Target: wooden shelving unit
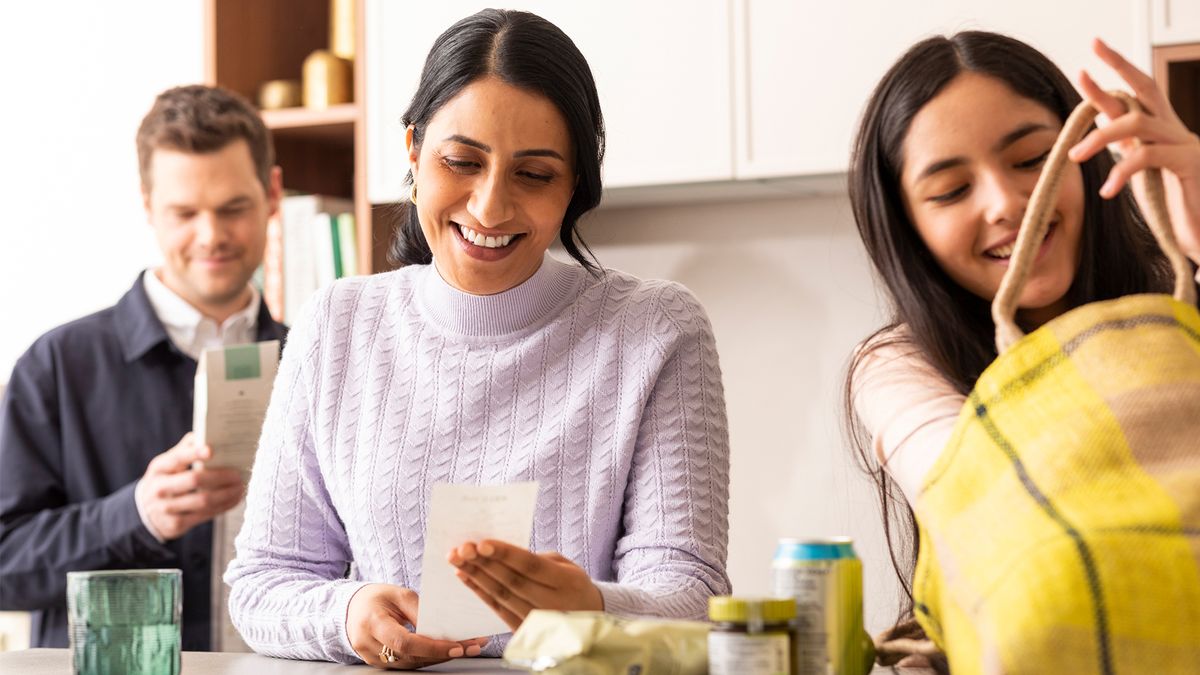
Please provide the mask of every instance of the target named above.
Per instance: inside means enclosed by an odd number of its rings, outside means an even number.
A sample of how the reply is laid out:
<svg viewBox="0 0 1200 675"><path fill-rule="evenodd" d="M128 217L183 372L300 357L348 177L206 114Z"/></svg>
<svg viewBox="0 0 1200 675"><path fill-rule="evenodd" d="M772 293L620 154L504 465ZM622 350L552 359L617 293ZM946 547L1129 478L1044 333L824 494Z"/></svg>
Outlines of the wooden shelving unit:
<svg viewBox="0 0 1200 675"><path fill-rule="evenodd" d="M277 132L277 136L292 133L301 136L310 130L315 135L324 135L349 139L353 138L353 127L359 117L359 109L356 103L334 105L326 109L313 110L301 107L262 111L262 115L268 127Z"/></svg>
<svg viewBox="0 0 1200 675"><path fill-rule="evenodd" d="M1178 115L1192 132L1200 134L1200 43L1154 47L1153 51L1154 77L1162 85Z"/></svg>
<svg viewBox="0 0 1200 675"><path fill-rule="evenodd" d="M365 70L364 59L363 0L356 0L356 40L354 68L354 102L321 109L294 108L263 111L264 120L273 133L278 164L282 167L285 188L353 199L355 204L358 256L363 274L384 270L387 245L391 238L386 219L373 217L375 211L386 214L385 208L373 209L366 196ZM205 0L205 81L236 91L256 103L260 84L273 79L300 79L304 59L315 50L329 48L330 4L329 0Z"/></svg>

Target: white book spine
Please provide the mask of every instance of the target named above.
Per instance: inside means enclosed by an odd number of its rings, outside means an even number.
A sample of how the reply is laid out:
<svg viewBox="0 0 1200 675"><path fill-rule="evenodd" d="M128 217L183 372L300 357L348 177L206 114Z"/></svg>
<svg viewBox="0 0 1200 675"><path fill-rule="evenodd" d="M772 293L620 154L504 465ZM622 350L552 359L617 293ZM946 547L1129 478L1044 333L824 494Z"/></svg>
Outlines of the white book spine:
<svg viewBox="0 0 1200 675"><path fill-rule="evenodd" d="M332 235L332 219L329 213L318 213L312 218L311 235L314 242L313 250L315 261L317 288L322 288L336 280L336 273Z"/></svg>
<svg viewBox="0 0 1200 675"><path fill-rule="evenodd" d="M283 231L284 262L284 315L287 322L293 324L299 319L304 305L317 289L334 278L332 246L328 216L323 221L323 225L318 222L318 214L353 212L353 202L347 199L317 195L295 195L282 198L280 208Z"/></svg>

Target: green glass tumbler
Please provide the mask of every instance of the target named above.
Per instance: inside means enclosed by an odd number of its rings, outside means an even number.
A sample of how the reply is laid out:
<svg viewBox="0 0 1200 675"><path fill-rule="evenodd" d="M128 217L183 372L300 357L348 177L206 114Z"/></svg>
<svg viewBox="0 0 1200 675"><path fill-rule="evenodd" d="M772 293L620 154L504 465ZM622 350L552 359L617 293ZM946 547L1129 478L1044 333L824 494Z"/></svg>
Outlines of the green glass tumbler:
<svg viewBox="0 0 1200 675"><path fill-rule="evenodd" d="M106 675L117 673L132 675L178 675L180 669L182 588L180 569L151 569L147 570L113 570L68 572L67 589L70 649L73 671L77 675Z"/></svg>

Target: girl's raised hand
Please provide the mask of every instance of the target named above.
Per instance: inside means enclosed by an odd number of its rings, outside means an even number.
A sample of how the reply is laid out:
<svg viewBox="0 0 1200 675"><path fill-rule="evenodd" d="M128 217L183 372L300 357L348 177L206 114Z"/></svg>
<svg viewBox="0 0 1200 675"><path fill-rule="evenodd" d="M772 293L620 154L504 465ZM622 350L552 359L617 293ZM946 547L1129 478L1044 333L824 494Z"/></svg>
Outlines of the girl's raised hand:
<svg viewBox="0 0 1200 675"><path fill-rule="evenodd" d="M1086 71L1080 73L1080 91L1110 122L1093 131L1070 150L1069 158L1077 162L1086 161L1108 145L1115 145L1121 156L1099 192L1107 199L1116 196L1134 174L1146 168L1162 168L1168 209L1180 247L1193 262L1200 263L1200 138L1186 127L1175 112L1166 95L1153 80L1100 40L1093 41L1093 51L1123 79L1145 111L1128 111L1120 100L1100 88Z"/></svg>

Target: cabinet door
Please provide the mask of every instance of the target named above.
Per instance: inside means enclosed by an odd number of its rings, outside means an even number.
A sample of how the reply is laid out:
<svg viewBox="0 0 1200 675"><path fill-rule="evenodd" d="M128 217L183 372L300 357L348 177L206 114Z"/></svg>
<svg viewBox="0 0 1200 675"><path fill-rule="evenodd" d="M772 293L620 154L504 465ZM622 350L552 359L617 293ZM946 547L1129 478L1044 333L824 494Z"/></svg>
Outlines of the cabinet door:
<svg viewBox="0 0 1200 675"><path fill-rule="evenodd" d="M889 0L847 0L819 3L802 0L733 0L735 156L736 178L760 178L845 172L861 111L877 82L906 49L923 37L972 29L993 30L1015 36L1046 52L1073 81L1084 65L1104 84L1117 85L1090 52L1090 39L1097 35L1144 67L1149 67L1145 23L1137 20L1134 0L1113 0L1099 3L1092 0L1012 0L1002 3L991 0L928 0L902 3Z"/></svg>
<svg viewBox="0 0 1200 675"><path fill-rule="evenodd" d="M1152 42L1156 45L1162 45L1200 42L1200 0L1151 0L1150 5Z"/></svg>
<svg viewBox="0 0 1200 675"><path fill-rule="evenodd" d="M733 178L730 64L729 0L610 0L602 4L535 0L521 7L547 18L569 35L587 58L596 80L607 131L607 152L604 171L605 188L726 180ZM398 121L416 87L425 56L437 35L457 20L489 4L462 0L416 3L394 0L368 0L366 13L368 82L367 101L369 198L375 204L403 197L402 182L408 167L403 145L404 130Z"/></svg>

